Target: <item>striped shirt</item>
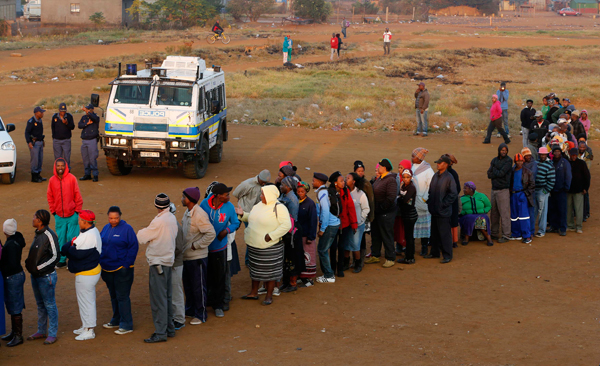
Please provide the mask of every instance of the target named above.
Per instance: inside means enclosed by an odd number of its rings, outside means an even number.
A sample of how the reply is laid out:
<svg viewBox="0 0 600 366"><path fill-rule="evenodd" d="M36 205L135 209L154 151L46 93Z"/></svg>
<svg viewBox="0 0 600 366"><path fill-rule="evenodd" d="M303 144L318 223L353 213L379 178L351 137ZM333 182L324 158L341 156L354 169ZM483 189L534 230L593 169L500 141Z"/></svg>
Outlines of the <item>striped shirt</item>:
<svg viewBox="0 0 600 366"><path fill-rule="evenodd" d="M537 168L537 175L535 179L535 186L536 190L544 189L546 193L551 192L554 186L555 182L555 170L553 165L550 160L547 159L543 162L539 161Z"/></svg>

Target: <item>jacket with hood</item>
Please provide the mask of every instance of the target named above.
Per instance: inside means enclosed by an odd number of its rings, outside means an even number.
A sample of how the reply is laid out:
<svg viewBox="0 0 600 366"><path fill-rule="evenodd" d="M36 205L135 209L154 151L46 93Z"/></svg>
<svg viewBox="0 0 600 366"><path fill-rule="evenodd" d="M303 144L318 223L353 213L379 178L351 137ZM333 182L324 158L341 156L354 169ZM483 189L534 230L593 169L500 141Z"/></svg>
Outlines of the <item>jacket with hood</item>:
<svg viewBox="0 0 600 366"><path fill-rule="evenodd" d="M342 212L340 213L341 227L342 229L351 226L355 231L358 227L358 223L355 205L352 197L349 190L345 188L341 191L340 195L342 206Z"/></svg>
<svg viewBox="0 0 600 366"><path fill-rule="evenodd" d="M590 186L590 182L591 178L589 170L586 163L582 159L577 158L576 160L569 160L571 167L572 178L569 193L582 193L583 190L588 191Z"/></svg>
<svg viewBox="0 0 600 366"><path fill-rule="evenodd" d="M244 212L241 220L248 223L244 234L244 238L247 245L259 249L266 249L280 242L281 238L291 230L292 226L289 212L285 206L278 202L279 190L273 185L263 186L262 191L265 197L266 204L261 202L254 206L250 213ZM271 239L268 243L264 240L267 233Z"/></svg>
<svg viewBox="0 0 600 366"><path fill-rule="evenodd" d="M511 184L512 160L507 154L505 157L501 157L500 152L505 146L508 151L508 147L505 143L501 143L498 148L498 156L494 158L491 162L490 167L487 172L488 178L492 180L492 190L496 190L509 189Z"/></svg>
<svg viewBox="0 0 600 366"><path fill-rule="evenodd" d="M250 212L253 206L261 202L260 195L261 191L261 187L258 176L247 179L237 186L232 193L233 196L238 199L238 205L245 211Z"/></svg>
<svg viewBox="0 0 600 366"><path fill-rule="evenodd" d="M510 192L512 194L520 192L524 192L526 196L530 207L534 207L535 180L532 171L524 167L522 169L522 185L523 189L520 191L513 191L514 179L514 167L511 171Z"/></svg>
<svg viewBox="0 0 600 366"><path fill-rule="evenodd" d="M497 119L502 117L502 111L501 104L497 99L492 105L492 106L490 109L490 120L493 121L497 120Z"/></svg>
<svg viewBox="0 0 600 366"><path fill-rule="evenodd" d="M62 178L59 177L56 168L56 161L54 164L54 175L50 178L47 193L47 198L50 210L51 213L63 218L71 217L76 213L81 211L82 209L83 202L78 185L77 178L69 172L69 168L64 159L60 158L56 160L61 160L65 162L65 170Z"/></svg>
<svg viewBox="0 0 600 366"><path fill-rule="evenodd" d="M458 197L458 193L454 177L447 171L443 173L436 172L433 177L429 189L429 195L427 203L429 212L432 216L443 217L450 217L452 214L452 206Z"/></svg>
<svg viewBox="0 0 600 366"><path fill-rule="evenodd" d="M101 271L100 262L100 258L102 250L102 239L99 232L95 226L81 231L79 235L72 243L68 243L62 247L61 254L68 258L68 268L71 273L75 273L77 275L98 275Z"/></svg>
<svg viewBox="0 0 600 366"><path fill-rule="evenodd" d="M58 239L55 233L48 227L45 227L40 230L36 230L34 240L30 248L29 254L25 262L27 270L34 278L38 278L50 274L55 271L55 266L60 260Z"/></svg>
<svg viewBox="0 0 600 366"><path fill-rule="evenodd" d="M198 205L194 205L192 210L186 209L182 221L182 227L185 240L184 251L183 257L184 261L194 260L206 258L208 255L208 247L216 237L216 233L207 213Z"/></svg>
<svg viewBox="0 0 600 366"><path fill-rule="evenodd" d="M561 191L568 192L570 188L572 179L571 165L567 159L561 157L558 161L552 160L555 172L555 183L552 192L559 192Z"/></svg>
<svg viewBox="0 0 600 366"><path fill-rule="evenodd" d="M100 256L100 264L103 270L108 272L120 270L123 267L128 268L133 267L135 262L139 247L138 240L133 228L124 220L120 220L117 226L113 227L109 224L105 225L100 234L102 241L102 252Z"/></svg>
<svg viewBox="0 0 600 366"><path fill-rule="evenodd" d="M219 207L214 206L213 199L214 195L212 194L201 202L200 207L208 214L210 222L211 222L214 228L216 236L212 243L208 247L209 252L218 252L227 249L227 234L222 239L218 239L218 236L221 231L226 230L228 234L235 232L240 227L240 222L235 211L235 208L231 202L222 203Z"/></svg>
<svg viewBox="0 0 600 366"><path fill-rule="evenodd" d="M23 269L21 263L22 252L26 245L24 237L20 232L17 232L13 235L8 237L6 242L2 247L0 261L0 271L4 278L23 272Z"/></svg>

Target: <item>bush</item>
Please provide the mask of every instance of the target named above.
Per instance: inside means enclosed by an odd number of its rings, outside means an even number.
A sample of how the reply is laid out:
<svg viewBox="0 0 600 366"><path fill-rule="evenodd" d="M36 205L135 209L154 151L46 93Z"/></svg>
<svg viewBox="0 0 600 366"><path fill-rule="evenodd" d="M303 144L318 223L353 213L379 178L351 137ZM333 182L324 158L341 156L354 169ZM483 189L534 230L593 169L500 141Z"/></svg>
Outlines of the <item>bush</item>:
<svg viewBox="0 0 600 366"><path fill-rule="evenodd" d="M364 14L373 15L378 13L379 9L379 7L373 3L369 1L365 1L364 4L357 0L352 6L357 14Z"/></svg>
<svg viewBox="0 0 600 366"><path fill-rule="evenodd" d="M316 22L326 22L328 18L332 12L332 4L323 0L297 0L293 2L293 8L295 15L304 18L308 18L312 19Z"/></svg>
<svg viewBox="0 0 600 366"><path fill-rule="evenodd" d="M222 9L221 0L158 0L152 3L141 0L134 0L132 6L126 10L134 19L142 20L148 26L160 28L186 28L194 26L204 26L207 20L215 16L217 12L217 8Z"/></svg>
<svg viewBox="0 0 600 366"><path fill-rule="evenodd" d="M228 3L227 8L228 12L233 16L236 21L241 21L242 16L246 16L250 21L255 22L264 14L271 13L274 9L274 4L272 0L232 0Z"/></svg>
<svg viewBox="0 0 600 366"><path fill-rule="evenodd" d="M89 19L94 25L99 26L100 26L105 23L106 20L103 14L103 12L96 12L90 16Z"/></svg>

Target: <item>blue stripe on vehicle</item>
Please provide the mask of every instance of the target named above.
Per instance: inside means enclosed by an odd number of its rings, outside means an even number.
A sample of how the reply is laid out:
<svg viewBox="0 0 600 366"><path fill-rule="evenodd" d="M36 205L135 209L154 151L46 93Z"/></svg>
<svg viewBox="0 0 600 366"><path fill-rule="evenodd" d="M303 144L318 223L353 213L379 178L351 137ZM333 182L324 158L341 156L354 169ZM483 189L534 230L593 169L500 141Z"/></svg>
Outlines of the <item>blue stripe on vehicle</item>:
<svg viewBox="0 0 600 366"><path fill-rule="evenodd" d="M125 116L127 115L118 109L113 109L116 111L124 117L127 117Z"/></svg>

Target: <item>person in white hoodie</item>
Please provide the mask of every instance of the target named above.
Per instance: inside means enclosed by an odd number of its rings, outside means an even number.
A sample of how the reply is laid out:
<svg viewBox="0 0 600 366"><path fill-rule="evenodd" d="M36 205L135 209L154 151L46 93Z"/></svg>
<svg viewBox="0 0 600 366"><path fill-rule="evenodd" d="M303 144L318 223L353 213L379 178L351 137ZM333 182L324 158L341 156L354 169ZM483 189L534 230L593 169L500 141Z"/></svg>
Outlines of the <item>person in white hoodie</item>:
<svg viewBox="0 0 600 366"><path fill-rule="evenodd" d="M165 193L159 193L154 200L158 213L147 228L140 230L137 235L139 245L148 244L146 251L146 256L149 266L149 294L155 331L151 336L143 341L147 343L167 342L167 337L175 337L175 329L173 320L172 297L172 269L175 258L176 241L178 230L177 220L170 210L170 199Z"/></svg>
<svg viewBox="0 0 600 366"><path fill-rule="evenodd" d="M80 229L80 235L69 244L64 245L60 253L68 258L68 268L71 273L76 273L75 282L76 294L82 323L82 327L72 332L78 336L75 339L80 341L94 339L95 337L94 327L96 326L96 285L101 277L100 256L102 249L102 240L99 232L95 226L95 215L92 211L86 210L82 210L79 214L78 222Z"/></svg>
<svg viewBox="0 0 600 366"><path fill-rule="evenodd" d="M429 194L429 187L434 174L435 174L429 163L425 162L425 157L428 152L427 149L419 147L413 150L412 155L412 163L413 183L415 184L417 192L415 206L417 211L418 217L414 227L414 239L421 238L421 250L420 255L424 256L428 254L428 250L431 227L431 215L428 210L427 202Z"/></svg>

